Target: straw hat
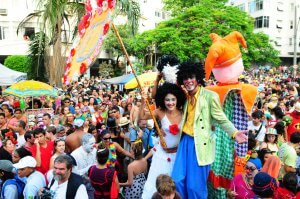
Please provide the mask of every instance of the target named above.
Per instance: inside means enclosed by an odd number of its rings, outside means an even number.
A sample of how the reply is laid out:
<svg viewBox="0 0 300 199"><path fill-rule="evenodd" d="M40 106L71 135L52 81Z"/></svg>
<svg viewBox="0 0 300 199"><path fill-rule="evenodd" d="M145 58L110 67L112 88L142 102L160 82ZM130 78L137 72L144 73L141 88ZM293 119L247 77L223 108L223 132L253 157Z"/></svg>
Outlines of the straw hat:
<svg viewBox="0 0 300 199"><path fill-rule="evenodd" d="M119 123L120 128L122 126L124 126L130 123L130 121L126 118L128 117L121 117Z"/></svg>

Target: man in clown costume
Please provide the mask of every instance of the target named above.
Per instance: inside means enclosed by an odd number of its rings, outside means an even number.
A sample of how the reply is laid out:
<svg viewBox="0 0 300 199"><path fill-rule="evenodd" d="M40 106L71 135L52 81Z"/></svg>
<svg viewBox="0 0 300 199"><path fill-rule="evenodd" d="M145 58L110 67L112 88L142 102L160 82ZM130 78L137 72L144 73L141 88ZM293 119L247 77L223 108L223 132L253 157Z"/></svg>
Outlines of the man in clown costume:
<svg viewBox="0 0 300 199"><path fill-rule="evenodd" d="M234 125L237 130L247 130L248 128L249 114L250 116L254 105L257 94L257 88L248 84L243 84L238 82L238 77L243 73L244 69L242 57L240 50L239 43L245 48L247 48L246 42L241 33L235 31L222 38L216 34L212 33L210 36L212 43L207 56L205 64L206 81L210 78L212 72L218 83L216 86L207 87L207 89L214 91L218 93L223 110L227 117ZM239 144L233 141L223 130L220 125L216 125L216 149L215 160L211 167L211 170L209 176L209 198L226 198L226 193L234 174L237 174L243 170L245 161L244 162L248 149L248 143Z"/></svg>
<svg viewBox="0 0 300 199"><path fill-rule="evenodd" d="M214 161L215 157L215 134L212 130L212 124L215 123L219 124L228 135L230 137L240 143L248 141L243 131L238 131L225 115L222 109L218 94L203 87L204 83L204 72L202 64L191 62L185 62L181 64L180 63L177 74L177 80L178 84L183 85L187 92L188 99L184 107L182 124L181 129L181 139L179 144L175 161L172 173L172 177L176 185L177 190L183 199L199 199L208 197L207 181L211 165Z"/></svg>

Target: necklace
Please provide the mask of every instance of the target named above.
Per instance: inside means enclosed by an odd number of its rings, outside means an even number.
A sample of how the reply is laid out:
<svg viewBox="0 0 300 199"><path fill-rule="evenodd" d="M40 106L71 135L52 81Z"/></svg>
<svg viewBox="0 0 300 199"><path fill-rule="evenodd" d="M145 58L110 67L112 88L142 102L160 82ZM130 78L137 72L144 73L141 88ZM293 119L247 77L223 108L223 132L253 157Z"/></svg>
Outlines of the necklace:
<svg viewBox="0 0 300 199"><path fill-rule="evenodd" d="M244 173L243 178L243 179L246 185L247 189L251 190L252 188L252 183L250 183L248 179Z"/></svg>

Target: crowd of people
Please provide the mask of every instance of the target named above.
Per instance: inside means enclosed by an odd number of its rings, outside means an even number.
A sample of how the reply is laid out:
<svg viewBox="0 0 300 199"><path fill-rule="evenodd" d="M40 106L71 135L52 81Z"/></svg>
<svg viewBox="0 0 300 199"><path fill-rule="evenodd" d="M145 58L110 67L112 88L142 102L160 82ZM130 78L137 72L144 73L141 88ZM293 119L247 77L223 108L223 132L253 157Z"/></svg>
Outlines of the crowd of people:
<svg viewBox="0 0 300 199"><path fill-rule="evenodd" d="M275 68L271 70L253 70L245 73L240 81L257 86L259 92L249 120L247 133L237 130L224 114L217 94L206 89L205 86L218 84L214 79L204 81L204 72L200 63L185 62L181 63L169 60L168 65L178 65L176 83L168 81L161 83L161 79L168 79L165 69L166 63L159 63L159 74L153 88L145 88L141 90L120 91L117 85L104 85L99 77L83 78L68 85L63 85L56 100L46 96L25 99L27 105L21 110L20 99L10 96L0 96L0 124L1 134L0 163L1 199L33 198L93 198L97 199L112 198L208 198L207 181L210 170L210 165L214 160L214 143L211 137L215 123L219 124L231 138L239 143L248 142L247 160L240 172L234 175L227 193L228 198L297 198L299 189L300 161L300 103L298 94L300 89L297 77L292 72L282 68ZM28 109L53 109L53 113L44 112L41 120L29 118L26 114ZM158 122L159 129L155 125L148 107ZM146 102L150 102L149 108Z"/></svg>

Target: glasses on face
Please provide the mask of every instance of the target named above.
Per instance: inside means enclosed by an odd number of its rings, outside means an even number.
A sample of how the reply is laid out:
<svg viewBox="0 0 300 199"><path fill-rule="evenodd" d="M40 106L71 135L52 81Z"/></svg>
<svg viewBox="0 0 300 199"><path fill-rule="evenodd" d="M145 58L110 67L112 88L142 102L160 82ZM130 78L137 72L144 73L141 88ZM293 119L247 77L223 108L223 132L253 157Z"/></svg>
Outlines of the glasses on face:
<svg viewBox="0 0 300 199"><path fill-rule="evenodd" d="M249 171L253 172L257 169L255 167L251 167L250 165L250 167L246 165L245 168L245 170L249 170Z"/></svg>
<svg viewBox="0 0 300 199"><path fill-rule="evenodd" d="M104 141L107 141L111 139L111 137L107 137L109 138L103 138Z"/></svg>
<svg viewBox="0 0 300 199"><path fill-rule="evenodd" d="M70 101L66 101L63 103L70 103Z"/></svg>

